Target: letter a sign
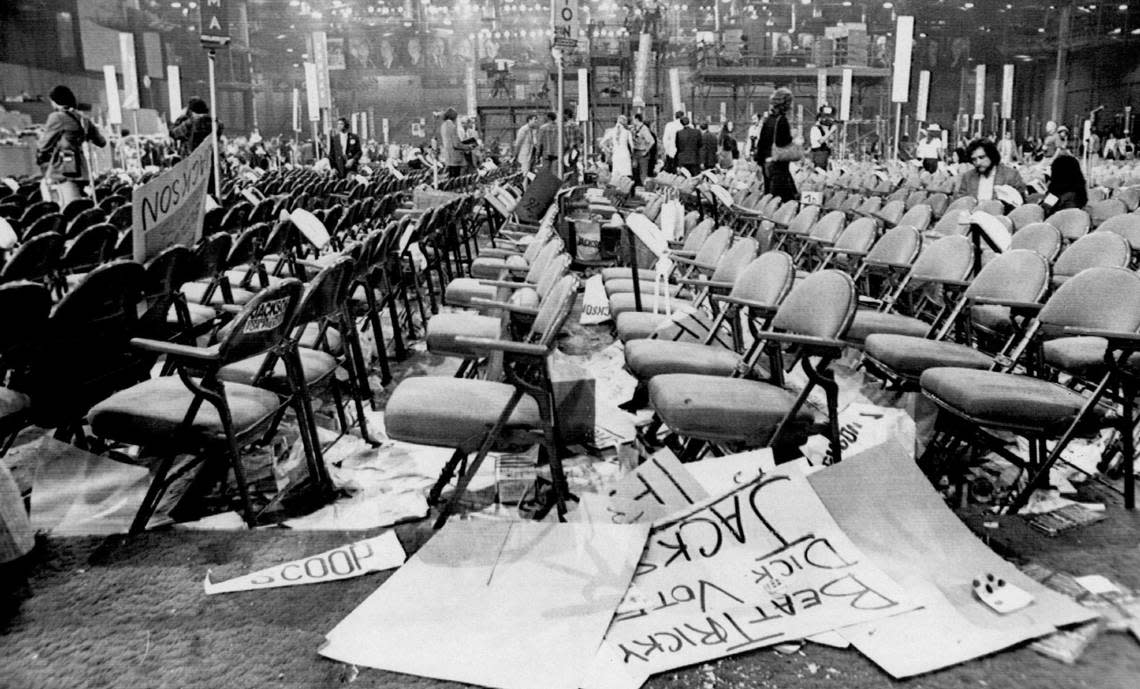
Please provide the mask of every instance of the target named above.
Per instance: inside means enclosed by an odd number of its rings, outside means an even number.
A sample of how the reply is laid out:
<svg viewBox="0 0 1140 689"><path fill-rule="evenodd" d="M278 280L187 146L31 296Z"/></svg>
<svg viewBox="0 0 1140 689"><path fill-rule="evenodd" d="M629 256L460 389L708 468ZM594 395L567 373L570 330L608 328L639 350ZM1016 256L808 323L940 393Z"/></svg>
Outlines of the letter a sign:
<svg viewBox="0 0 1140 689"><path fill-rule="evenodd" d="M226 47L230 41L228 26L228 9L225 0L199 0L200 18L200 42L203 48L213 50Z"/></svg>

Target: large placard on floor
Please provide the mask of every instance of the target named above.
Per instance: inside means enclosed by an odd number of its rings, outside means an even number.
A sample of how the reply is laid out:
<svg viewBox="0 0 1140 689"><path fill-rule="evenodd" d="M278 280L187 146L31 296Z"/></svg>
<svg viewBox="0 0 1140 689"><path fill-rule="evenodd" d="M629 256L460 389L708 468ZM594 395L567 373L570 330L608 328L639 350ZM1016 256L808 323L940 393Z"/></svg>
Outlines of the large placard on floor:
<svg viewBox="0 0 1140 689"><path fill-rule="evenodd" d="M191 247L202 235L207 187L211 172L212 156L211 140L207 139L188 157L150 181L134 189L132 195L133 259L144 264L166 248L180 244Z"/></svg>

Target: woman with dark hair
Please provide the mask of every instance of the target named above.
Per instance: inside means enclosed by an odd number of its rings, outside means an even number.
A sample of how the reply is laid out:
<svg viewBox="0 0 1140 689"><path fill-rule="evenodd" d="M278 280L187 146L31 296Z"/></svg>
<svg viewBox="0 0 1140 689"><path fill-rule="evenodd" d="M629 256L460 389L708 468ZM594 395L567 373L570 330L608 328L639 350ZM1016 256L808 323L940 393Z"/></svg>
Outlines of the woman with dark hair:
<svg viewBox="0 0 1140 689"><path fill-rule="evenodd" d="M1080 166L1079 160L1071 155L1058 155L1051 163L1050 179L1046 194L1039 204L1044 208L1046 218L1059 210L1069 208L1083 208L1088 204L1087 184Z"/></svg>
<svg viewBox="0 0 1140 689"><path fill-rule="evenodd" d="M764 172L764 191L779 197L784 201L798 199L798 191L790 171L790 162L802 158L802 149L797 154L787 116L792 104L793 96L789 89L781 87L776 89L770 97L770 109L761 126L754 158Z"/></svg>

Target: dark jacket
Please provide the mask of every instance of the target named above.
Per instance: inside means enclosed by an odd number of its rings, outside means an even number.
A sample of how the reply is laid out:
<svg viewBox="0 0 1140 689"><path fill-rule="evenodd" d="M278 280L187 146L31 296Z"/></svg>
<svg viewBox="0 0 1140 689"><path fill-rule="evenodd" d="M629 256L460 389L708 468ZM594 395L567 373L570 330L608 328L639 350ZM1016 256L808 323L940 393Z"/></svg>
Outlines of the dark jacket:
<svg viewBox="0 0 1140 689"><path fill-rule="evenodd" d="M686 127L677 132L676 138L677 152L676 160L678 165L687 166L700 166L701 160L702 137L700 131L691 127Z"/></svg>
<svg viewBox="0 0 1140 689"><path fill-rule="evenodd" d="M362 154L362 150L359 138L356 134L348 132L346 150L341 151L340 132L334 131L329 136L329 161L331 166L342 178L347 171L354 170Z"/></svg>
<svg viewBox="0 0 1140 689"><path fill-rule="evenodd" d="M105 146L106 141L101 132L87 119L71 108L54 111L49 115L37 145L37 160L46 166L44 172L45 177L53 181L71 180L86 181L90 179L90 171L82 147L86 141L100 147ZM57 151L68 148L75 152L76 156L78 173L73 175L63 175L57 168Z"/></svg>
<svg viewBox="0 0 1140 689"><path fill-rule="evenodd" d="M701 138L701 157L702 167L706 168L713 168L717 166L718 140L716 135L709 131L703 131Z"/></svg>
<svg viewBox="0 0 1140 689"><path fill-rule="evenodd" d="M207 114L191 113L180 116L171 127L169 132L170 138L179 144L180 152L183 157L189 156L201 143L210 137L211 127L211 117ZM218 137L222 135L223 125L218 121L216 125Z"/></svg>

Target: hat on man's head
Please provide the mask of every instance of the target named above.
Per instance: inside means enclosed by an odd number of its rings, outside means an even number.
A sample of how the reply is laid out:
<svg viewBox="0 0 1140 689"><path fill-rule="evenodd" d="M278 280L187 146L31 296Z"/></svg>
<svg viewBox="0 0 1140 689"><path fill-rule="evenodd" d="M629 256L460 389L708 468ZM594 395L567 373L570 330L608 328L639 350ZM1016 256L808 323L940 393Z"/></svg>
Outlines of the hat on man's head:
<svg viewBox="0 0 1140 689"><path fill-rule="evenodd" d="M825 105L820 107L818 113L818 117L830 116L834 116L835 112L833 107L829 105Z"/></svg>
<svg viewBox="0 0 1140 689"><path fill-rule="evenodd" d="M197 114L209 114L209 109L207 103L202 99L198 97L192 97L188 100L187 107L189 112Z"/></svg>
<svg viewBox="0 0 1140 689"><path fill-rule="evenodd" d="M51 90L49 96L50 100L56 104L63 107L73 108L77 108L77 100L73 92L67 87L62 85L58 85Z"/></svg>
<svg viewBox="0 0 1140 689"><path fill-rule="evenodd" d="M928 133L932 133L936 134L941 133L942 129L937 123L931 123L927 125L926 130Z"/></svg>

